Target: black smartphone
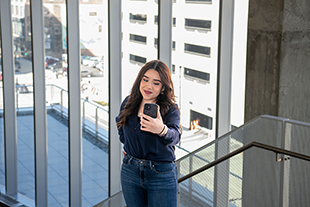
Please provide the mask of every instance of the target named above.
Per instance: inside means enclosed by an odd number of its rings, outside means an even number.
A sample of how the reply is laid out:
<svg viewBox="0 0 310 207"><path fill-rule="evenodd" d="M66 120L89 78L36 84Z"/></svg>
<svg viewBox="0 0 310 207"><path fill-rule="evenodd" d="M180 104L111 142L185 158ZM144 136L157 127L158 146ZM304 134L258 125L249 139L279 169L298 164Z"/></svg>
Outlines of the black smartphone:
<svg viewBox="0 0 310 207"><path fill-rule="evenodd" d="M145 103L143 113L153 118L156 118L157 116L158 105L153 103Z"/></svg>

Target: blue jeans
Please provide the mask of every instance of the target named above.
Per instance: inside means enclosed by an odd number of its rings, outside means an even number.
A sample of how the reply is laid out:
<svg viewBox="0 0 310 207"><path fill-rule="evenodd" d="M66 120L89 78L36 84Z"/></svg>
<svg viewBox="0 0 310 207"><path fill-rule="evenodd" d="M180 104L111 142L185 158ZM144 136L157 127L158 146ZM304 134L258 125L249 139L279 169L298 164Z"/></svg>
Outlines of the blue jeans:
<svg viewBox="0 0 310 207"><path fill-rule="evenodd" d="M131 156L132 155L125 154L123 161L121 172L121 181L124 198L128 207L177 207L178 193L177 173L176 168L176 164L173 162L158 162L138 159Z"/></svg>

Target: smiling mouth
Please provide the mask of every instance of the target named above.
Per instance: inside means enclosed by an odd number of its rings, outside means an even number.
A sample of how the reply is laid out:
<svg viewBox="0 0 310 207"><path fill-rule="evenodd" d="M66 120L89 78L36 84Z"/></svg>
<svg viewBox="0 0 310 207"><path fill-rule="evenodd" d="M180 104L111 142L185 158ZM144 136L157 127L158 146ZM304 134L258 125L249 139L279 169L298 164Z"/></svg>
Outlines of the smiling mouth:
<svg viewBox="0 0 310 207"><path fill-rule="evenodd" d="M147 91L145 90L144 92L148 95L152 93L153 92Z"/></svg>

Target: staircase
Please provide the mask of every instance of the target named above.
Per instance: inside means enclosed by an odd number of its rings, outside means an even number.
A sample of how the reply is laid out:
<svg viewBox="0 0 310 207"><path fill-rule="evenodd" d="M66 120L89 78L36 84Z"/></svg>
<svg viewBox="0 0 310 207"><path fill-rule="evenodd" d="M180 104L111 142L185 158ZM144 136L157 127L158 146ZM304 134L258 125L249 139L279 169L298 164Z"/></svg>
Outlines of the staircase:
<svg viewBox="0 0 310 207"><path fill-rule="evenodd" d="M287 206L291 207L310 206L310 198L308 195L310 191L310 124L308 123L271 116L263 115L252 120L240 127L207 144L177 160L179 188L179 207L190 207L227 206L231 207L238 206L249 206L253 207L270 206ZM96 207L124 207L125 205L121 191L115 195L94 206Z"/></svg>

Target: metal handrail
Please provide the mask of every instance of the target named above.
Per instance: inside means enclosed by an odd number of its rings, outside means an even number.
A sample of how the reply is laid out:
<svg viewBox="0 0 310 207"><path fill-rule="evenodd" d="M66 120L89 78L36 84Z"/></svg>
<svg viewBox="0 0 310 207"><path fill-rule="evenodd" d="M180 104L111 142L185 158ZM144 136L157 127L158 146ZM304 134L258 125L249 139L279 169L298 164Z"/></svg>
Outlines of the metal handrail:
<svg viewBox="0 0 310 207"><path fill-rule="evenodd" d="M257 142L252 142L248 144L243 146L236 150L206 165L190 173L183 177L178 179L178 183L180 183L187 179L196 175L230 158L250 148L255 147L261 148L267 150L272 151L276 153L278 158L278 154L282 154L287 155L304 160L309 161L310 161L310 156L305 155L287 150L275 147Z"/></svg>

